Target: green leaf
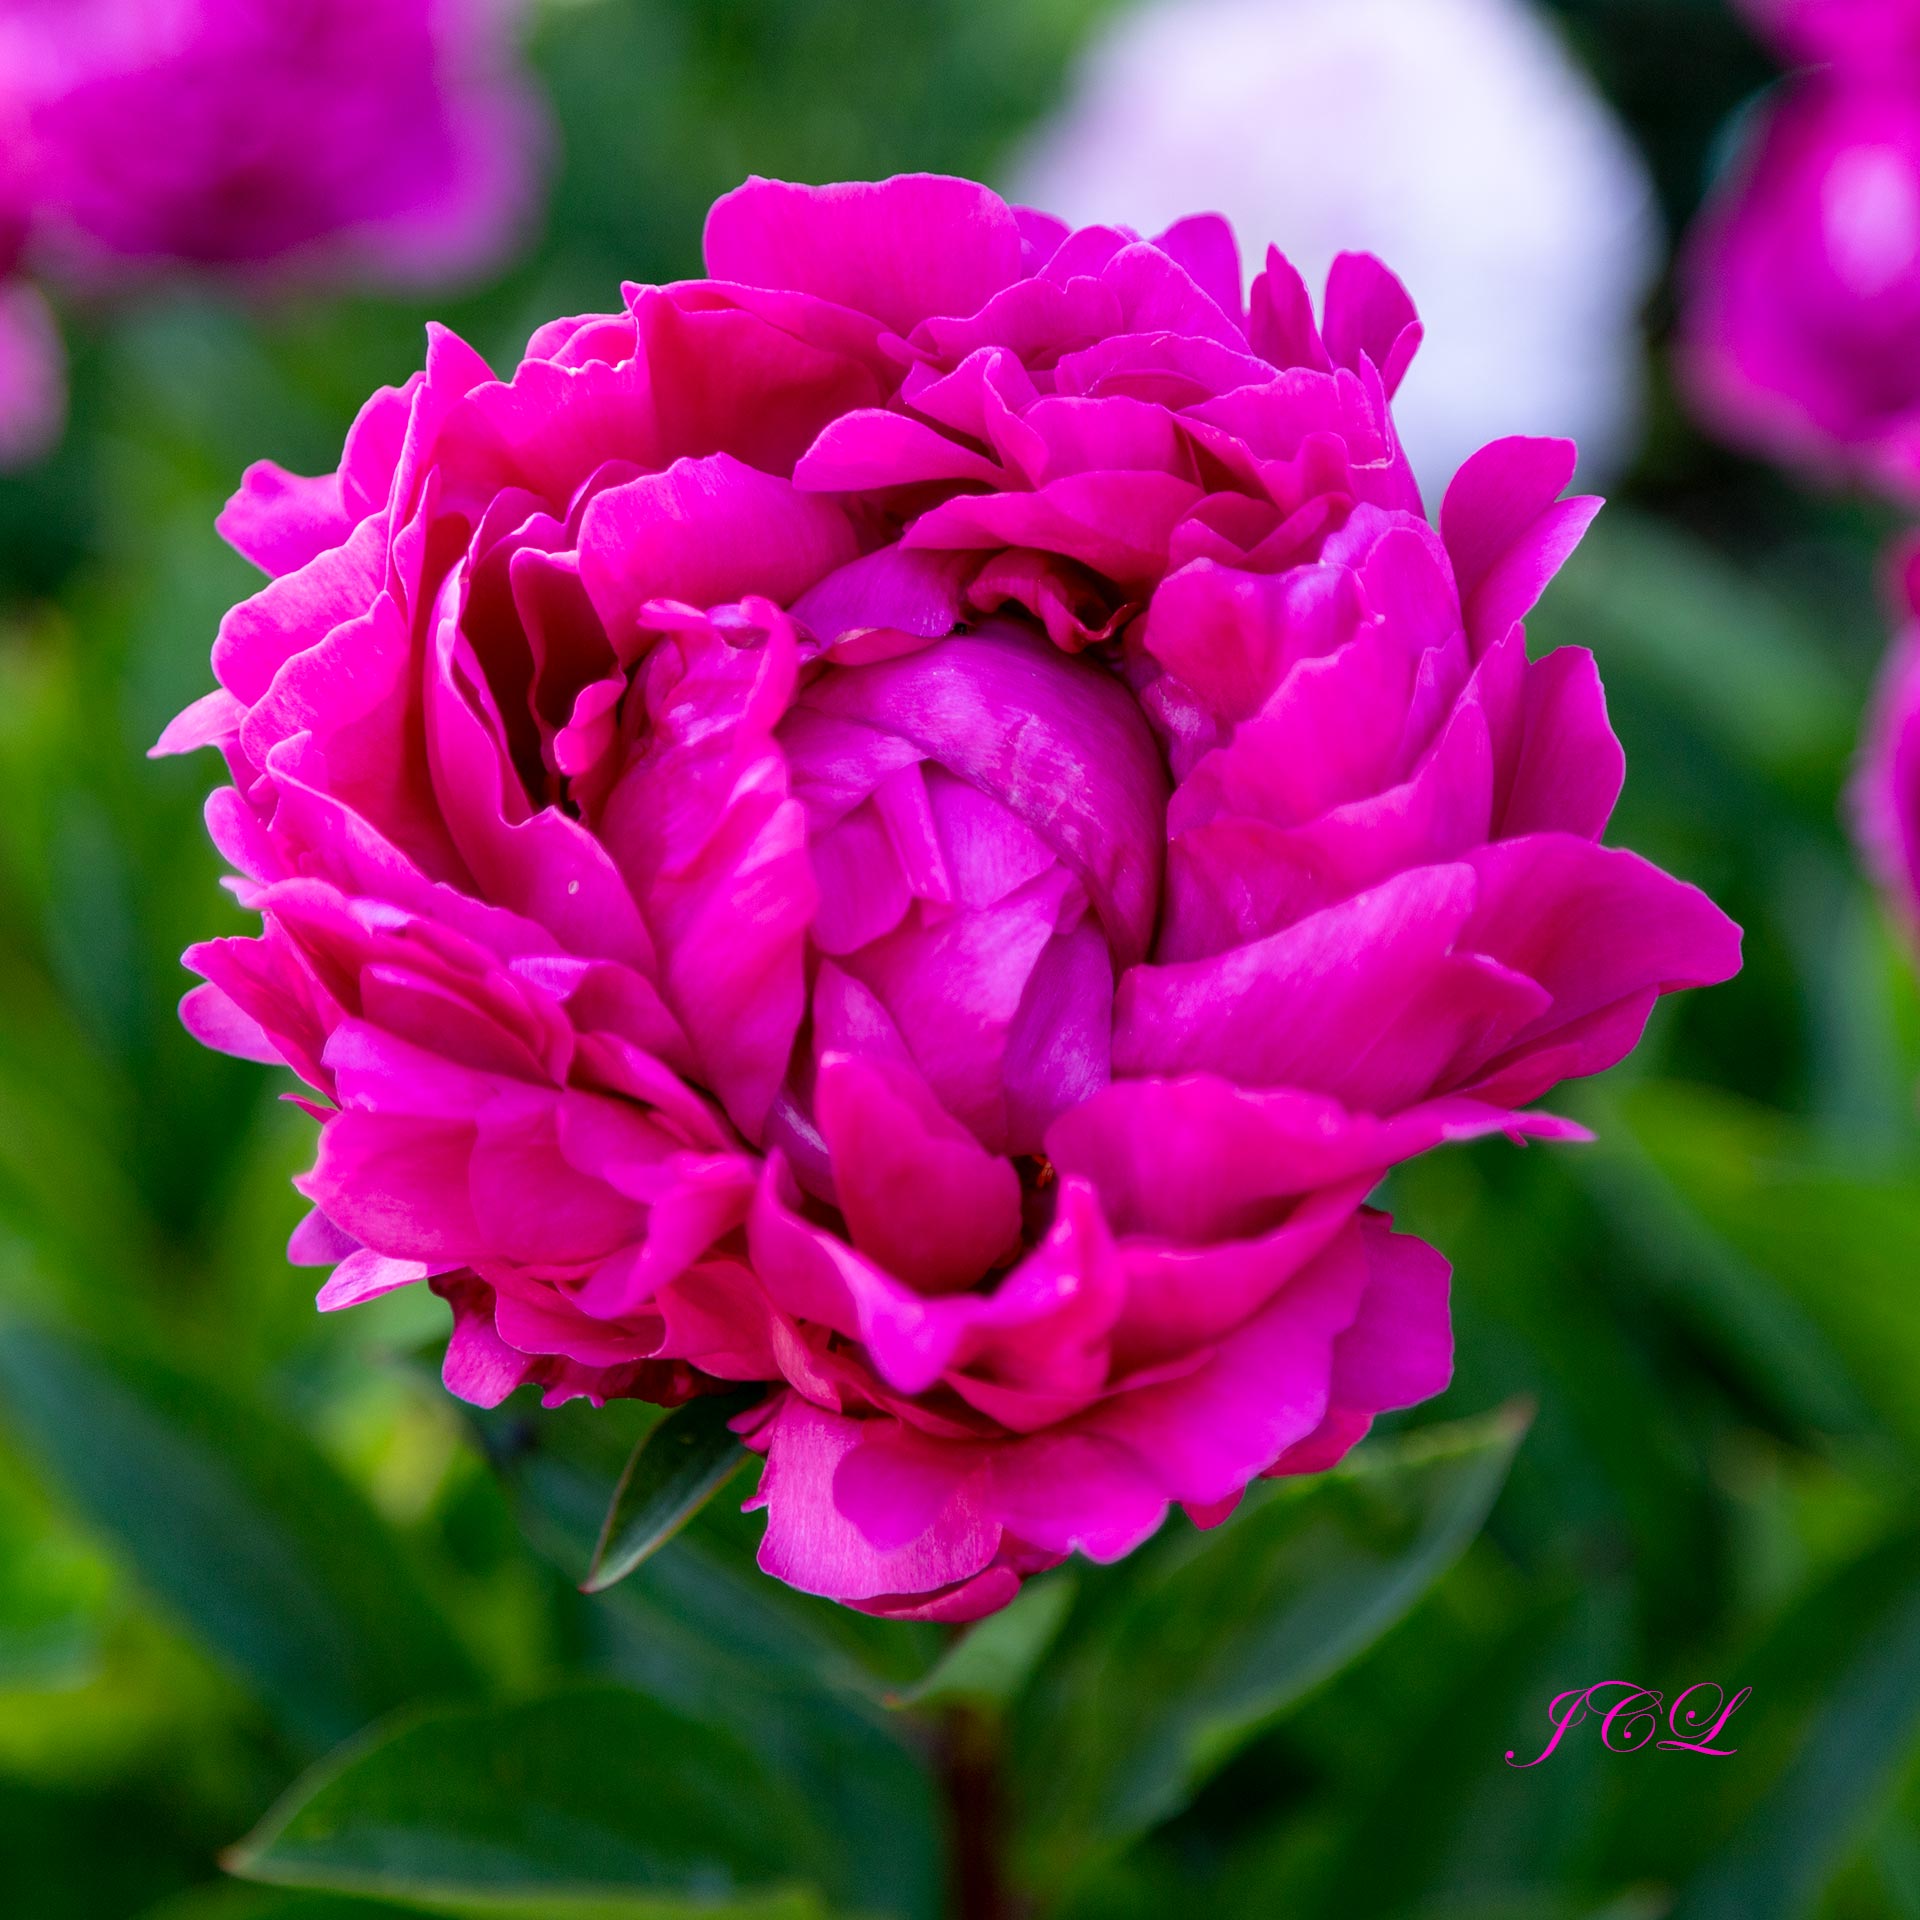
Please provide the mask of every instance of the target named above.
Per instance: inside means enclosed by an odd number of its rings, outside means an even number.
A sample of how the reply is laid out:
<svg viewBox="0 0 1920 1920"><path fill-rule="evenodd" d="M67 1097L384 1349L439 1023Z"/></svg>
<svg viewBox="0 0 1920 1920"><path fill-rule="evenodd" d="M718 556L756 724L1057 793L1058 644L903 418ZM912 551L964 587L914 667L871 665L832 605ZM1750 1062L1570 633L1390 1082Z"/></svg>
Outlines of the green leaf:
<svg viewBox="0 0 1920 1920"><path fill-rule="evenodd" d="M666 1588L688 1586L687 1569L699 1567L681 1607L690 1623L725 1641L730 1656L776 1667L789 1678L797 1668L831 1692L877 1706L888 1688L908 1684L931 1665L944 1642L941 1630L933 1625L875 1619L795 1590L760 1573L755 1561L763 1523L726 1500L710 1502L665 1551L603 1597L619 1616L650 1614ZM484 1448L530 1541L574 1583L582 1582L617 1480L638 1439L660 1419L658 1410L630 1400L594 1409L578 1401L553 1410L517 1398L496 1409L458 1408Z"/></svg>
<svg viewBox="0 0 1920 1920"><path fill-rule="evenodd" d="M1788 1920L1811 1909L1817 1897L1889 1801L1920 1733L1920 1538L1907 1538L1875 1551L1790 1624L1796 1639L1828 1654L1845 1648L1846 1659L1826 1686L1784 1769L1721 1852L1692 1878L1672 1912L1672 1920Z"/></svg>
<svg viewBox="0 0 1920 1920"><path fill-rule="evenodd" d="M1348 1920L1399 1920L1489 1886L1566 1887L1588 1855L1611 1756L1593 1738L1566 1741L1548 1766L1520 1772L1503 1761L1505 1751L1546 1736L1545 1704L1580 1678L1631 1670L1631 1597L1623 1585L1585 1568L1546 1600L1540 1574L1526 1584L1524 1615L1508 1624L1485 1591L1451 1611L1465 1631L1408 1632L1375 1663L1363 1706L1350 1686L1339 1705L1319 1704L1323 1726L1330 1716L1366 1763L1347 1777L1338 1797L1339 1838L1329 1839L1318 1908ZM1282 1845L1289 1822L1264 1843L1254 1842L1238 1883L1224 1890L1232 1912L1284 1911L1264 1883L1263 1856Z"/></svg>
<svg viewBox="0 0 1920 1920"><path fill-rule="evenodd" d="M879 1702L882 1686L864 1660L882 1647L909 1657L901 1675L926 1667L929 1629L873 1620L792 1590L760 1573L752 1560L757 1524L715 1502L636 1574L599 1597L591 1612L602 1633L598 1667L690 1717L727 1729L805 1797L821 1826L841 1837L830 1890L844 1906L926 1920L938 1910L941 1883L938 1809L925 1759ZM574 1580L578 1580L622 1464L652 1410L622 1402L594 1412L580 1403L554 1410L510 1403L495 1411L464 1409L500 1473L529 1536Z"/></svg>
<svg viewBox="0 0 1920 1920"><path fill-rule="evenodd" d="M627 1577L679 1531L751 1457L728 1423L765 1397L765 1388L755 1384L730 1393L698 1397L671 1412L640 1438L618 1482L594 1550L583 1590L597 1594Z"/></svg>
<svg viewBox="0 0 1920 1920"><path fill-rule="evenodd" d="M1455 1560L1482 1526L1531 1416L1509 1408L1487 1418L1368 1447L1334 1473L1258 1488L1231 1522L1209 1533L1189 1532L1147 1570L1111 1618L1083 1637L1055 1690L1036 1695L1026 1748L1041 1873L1050 1878L1077 1865L1080 1853L1113 1848L1179 1811L1209 1775L1305 1694L1371 1646Z"/></svg>
<svg viewBox="0 0 1920 1920"><path fill-rule="evenodd" d="M103 1061L48 983L0 940L0 1000L10 1011L0 1026L0 1305L53 1310L72 1320L151 1318L151 1294L140 1284L160 1262L160 1250L124 1163L133 1096L127 1083ZM48 1088L61 1089L61 1099L49 1101ZM0 677L0 702L8 690Z"/></svg>
<svg viewBox="0 0 1920 1920"><path fill-rule="evenodd" d="M918 1683L889 1697L889 1704L902 1708L929 1710L961 1705L1001 1712L1017 1697L1058 1635L1071 1608L1077 1584L1070 1572L1028 1582L1012 1604L972 1626Z"/></svg>
<svg viewBox="0 0 1920 1920"><path fill-rule="evenodd" d="M402 1920L423 1913L422 1908L292 1889L228 1882L194 1889L145 1912L141 1920Z"/></svg>
<svg viewBox="0 0 1920 1920"><path fill-rule="evenodd" d="M1886 1427L1920 1452L1920 1401L1912 1387L1920 1372L1920 1317L1913 1312L1913 1249L1920 1244L1920 1178L1909 1160L1882 1170L1834 1161L1789 1119L1714 1090L1666 1082L1626 1088L1616 1106L1621 1128L1605 1120L1600 1168L1622 1163L1621 1138L1629 1135L1648 1164L1689 1211L1746 1268L1753 1317L1769 1312L1779 1324L1774 1351L1798 1350L1808 1370L1837 1355L1847 1381Z"/></svg>
<svg viewBox="0 0 1920 1920"><path fill-rule="evenodd" d="M483 1913L521 1920L629 1920L680 1914L804 1917L823 1911L814 1891L828 1862L826 1842L786 1790L732 1737L623 1688L572 1688L509 1706L447 1708L408 1715L355 1742L304 1778L227 1860L233 1873L270 1884L400 1900L443 1913Z"/></svg>
<svg viewBox="0 0 1920 1920"><path fill-rule="evenodd" d="M1890 1906L1890 1920L1920 1920L1920 1834L1916 1834L1912 1821L1896 1808L1881 1824L1872 1848L1873 1861Z"/></svg>
<svg viewBox="0 0 1920 1920"><path fill-rule="evenodd" d="M0 1455L0 1691L67 1688L81 1685L99 1668L104 1625L116 1579L114 1568L90 1544L79 1539L71 1522L31 1496L24 1464Z"/></svg>
<svg viewBox="0 0 1920 1920"><path fill-rule="evenodd" d="M1614 506L1601 516L1529 625L1535 642L1575 641L1593 647L1604 675L1644 679L1718 743L1751 766L1774 775L1826 768L1845 756L1856 728L1858 700L1834 662L1829 637L1715 549L1651 518Z"/></svg>
<svg viewBox="0 0 1920 1920"><path fill-rule="evenodd" d="M425 1592L394 1539L361 1496L297 1430L211 1379L195 1377L145 1355L43 1328L0 1325L0 1414L150 1591L301 1740L326 1746L417 1695L470 1691L475 1674L453 1630Z"/></svg>
<svg viewBox="0 0 1920 1920"><path fill-rule="evenodd" d="M926 1920L940 1909L941 1855L939 1812L925 1757L867 1691L848 1660L802 1626L805 1615L775 1597L778 1585L752 1567L741 1573L690 1534L682 1537L604 1599L608 1669L693 1718L727 1729L804 1798L818 1823L841 1840L827 1888L839 1903L864 1913L909 1915Z"/></svg>
<svg viewBox="0 0 1920 1920"><path fill-rule="evenodd" d="M1630 1259L1632 1277L1711 1351L1783 1431L1854 1435L1871 1429L1873 1416L1835 1346L1801 1304L1722 1232L1699 1206L1702 1196L1684 1161L1718 1162L1720 1179L1747 1159L1747 1148L1728 1137L1730 1109L1721 1096L1670 1083L1650 1083L1617 1099L1605 1091L1584 1088L1566 1104L1599 1135L1599 1145L1568 1158L1570 1174L1603 1206ZM1642 1136L1634 1115L1644 1106L1650 1129Z"/></svg>

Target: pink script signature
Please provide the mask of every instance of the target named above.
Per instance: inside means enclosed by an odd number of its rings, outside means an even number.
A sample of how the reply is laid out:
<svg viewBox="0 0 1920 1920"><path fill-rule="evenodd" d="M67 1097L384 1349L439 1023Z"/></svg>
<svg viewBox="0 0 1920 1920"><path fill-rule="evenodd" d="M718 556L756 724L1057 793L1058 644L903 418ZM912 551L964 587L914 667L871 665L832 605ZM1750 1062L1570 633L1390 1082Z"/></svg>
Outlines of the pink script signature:
<svg viewBox="0 0 1920 1920"><path fill-rule="evenodd" d="M1630 1752L1646 1747L1660 1729L1664 1694L1621 1680L1607 1680L1562 1693L1549 1703L1548 1714L1553 1730L1543 1750L1533 1760L1519 1761L1511 1749L1504 1755L1508 1765L1521 1769L1537 1766L1553 1754L1565 1734L1591 1712L1600 1717L1602 1743L1614 1752ZM1715 1683L1701 1682L1685 1688L1665 1711L1671 1737L1657 1741L1658 1749L1725 1757L1737 1752L1736 1747L1715 1744L1753 1689L1744 1687L1730 1697Z"/></svg>

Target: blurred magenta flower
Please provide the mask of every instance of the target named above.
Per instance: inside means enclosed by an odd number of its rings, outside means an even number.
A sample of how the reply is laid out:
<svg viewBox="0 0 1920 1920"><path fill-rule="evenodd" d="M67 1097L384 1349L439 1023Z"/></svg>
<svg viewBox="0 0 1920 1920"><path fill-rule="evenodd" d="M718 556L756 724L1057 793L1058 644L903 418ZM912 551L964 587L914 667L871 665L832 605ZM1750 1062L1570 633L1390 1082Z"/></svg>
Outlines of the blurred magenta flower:
<svg viewBox="0 0 1920 1920"><path fill-rule="evenodd" d="M1794 62L1866 61L1887 57L1909 57L1920 52L1920 11L1911 0L1740 0L1743 10L1783 57Z"/></svg>
<svg viewBox="0 0 1920 1920"><path fill-rule="evenodd" d="M0 471L23 466L40 457L58 440L66 416L66 372L64 351L54 318L39 290L24 280L0 278Z"/></svg>
<svg viewBox="0 0 1920 1920"><path fill-rule="evenodd" d="M1177 1503L1210 1522L1258 1476L1327 1467L1384 1411L1438 1392L1450 1372L1446 1263L1363 1205L1392 1163L1452 1139L1577 1132L1526 1103L1630 1050L1658 994L1732 973L1738 931L1698 892L1599 842L1623 773L1591 658L1569 650L1529 663L1520 621L1590 520L1566 442L1505 440L1473 457L1427 523L1388 406L1420 336L1407 295L1371 257L1338 258L1318 322L1299 276L1271 253L1249 299L1227 224L1189 219L1152 240L1014 210L970 182L922 176L817 189L752 180L711 212L705 281L630 290L626 310L548 324L506 381L440 328L420 375L368 402L332 475L252 468L221 525L272 581L226 617L213 652L219 687L173 723L158 751L218 745L233 775L207 817L263 932L196 947L185 1020L208 1043L298 1071L322 1133L293 1257L331 1266L323 1307L426 1281L453 1306L448 1386L489 1405L516 1389L675 1401L734 1382L766 1384L742 1433L765 1456L763 1565L786 1581L872 1611L958 1619L989 1611L1063 1554L1124 1555Z"/></svg>
<svg viewBox="0 0 1920 1920"><path fill-rule="evenodd" d="M1114 12L1090 40L1062 109L1035 134L1010 171L1015 192L1074 218L1167 222L1197 206L1219 210L1242 232L1274 238L1307 278L1318 281L1340 250L1362 246L1393 262L1427 320L1429 342L1395 414L1417 476L1435 495L1472 450L1509 432L1555 433L1579 442L1584 482L1599 483L1631 462L1640 437L1645 351L1640 316L1665 254L1649 171L1626 131L1533 0L1158 0Z"/></svg>
<svg viewBox="0 0 1920 1920"><path fill-rule="evenodd" d="M1831 59L1832 65L1790 77L1758 111L1741 151L1700 217L1682 263L1682 308L1677 350L1682 381L1703 417L1730 440L1830 479L1854 476L1899 497L1920 496L1920 12L1910 5L1842 4L1756 7L1788 56Z"/></svg>
<svg viewBox="0 0 1920 1920"><path fill-rule="evenodd" d="M27 230L27 208L11 194L8 180L0 177L0 472L22 466L40 457L58 439L66 413L65 358L56 323L41 293L16 273Z"/></svg>
<svg viewBox="0 0 1920 1920"><path fill-rule="evenodd" d="M34 215L36 252L70 270L96 273L142 263L237 268L314 267L407 282L465 273L495 261L528 211L545 126L512 53L517 7L508 0L0 0L0 69L22 131L16 150Z"/></svg>
<svg viewBox="0 0 1920 1920"><path fill-rule="evenodd" d="M1894 558L1892 585L1899 625L1867 717L1860 758L1850 794L1857 835L1868 865L1910 932L1920 936L1920 542L1910 538Z"/></svg>

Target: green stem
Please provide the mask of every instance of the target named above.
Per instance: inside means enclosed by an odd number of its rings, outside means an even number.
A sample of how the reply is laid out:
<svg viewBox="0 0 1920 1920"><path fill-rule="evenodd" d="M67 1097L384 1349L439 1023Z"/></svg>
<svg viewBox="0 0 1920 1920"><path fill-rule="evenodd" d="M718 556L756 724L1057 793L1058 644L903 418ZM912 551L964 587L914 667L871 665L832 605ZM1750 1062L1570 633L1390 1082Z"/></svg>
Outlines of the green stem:
<svg viewBox="0 0 1920 1920"><path fill-rule="evenodd" d="M941 1725L940 1758L948 1821L950 1905L953 1920L1011 1920L1012 1908L1005 1879L1001 1729L997 1716L964 1704L949 1708Z"/></svg>

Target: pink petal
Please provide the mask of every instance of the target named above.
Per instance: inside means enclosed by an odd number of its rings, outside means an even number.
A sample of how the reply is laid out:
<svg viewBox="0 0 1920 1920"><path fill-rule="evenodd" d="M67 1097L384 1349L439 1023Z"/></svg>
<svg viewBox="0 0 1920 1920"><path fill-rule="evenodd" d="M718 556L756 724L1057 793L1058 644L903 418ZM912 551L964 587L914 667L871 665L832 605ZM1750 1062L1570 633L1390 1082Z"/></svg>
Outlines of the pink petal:
<svg viewBox="0 0 1920 1920"><path fill-rule="evenodd" d="M1558 499L1573 475L1577 453L1571 441L1512 437L1482 448L1459 469L1443 501L1440 526L1453 562L1470 631L1485 644L1501 637L1513 622L1524 617L1581 538L1602 504L1596 498Z"/></svg>
<svg viewBox="0 0 1920 1920"><path fill-rule="evenodd" d="M854 535L839 507L721 453L702 459L688 459L595 495L581 523L581 576L595 607L616 641L631 630L647 601L672 598L701 609L756 593L788 603L856 554Z"/></svg>
<svg viewBox="0 0 1920 1920"><path fill-rule="evenodd" d="M767 1453L767 1465L750 1507L765 1509L769 1522L758 1554L761 1569L805 1591L849 1601L926 1592L969 1579L987 1567L999 1546L1001 1530L985 1509L979 1477L965 1470L932 1483L946 1498L929 1497L916 1483L913 1498L895 1518L888 1508L904 1491L896 1475L863 1481L868 1467L856 1466L848 1476L848 1499L860 1517L900 1544L878 1547L841 1503L841 1472L869 1446L881 1449L871 1467L878 1471L892 1456L891 1448L912 1446L893 1422L852 1420L826 1412L789 1393L774 1421L755 1436Z"/></svg>
<svg viewBox="0 0 1920 1920"><path fill-rule="evenodd" d="M1010 1262L1021 1240L1020 1187L1010 1162L988 1153L940 1108L923 1080L904 1067L831 1053L820 1061L814 1106L833 1160L835 1189L857 1248L924 1293L944 1293L978 1284L995 1266Z"/></svg>
<svg viewBox="0 0 1920 1920"><path fill-rule="evenodd" d="M874 316L902 335L931 314L969 315L1021 274L1021 234L1015 215L996 195L967 181L927 173L814 188L754 177L716 202L705 225L707 271L717 280L800 291Z"/></svg>
<svg viewBox="0 0 1920 1920"><path fill-rule="evenodd" d="M1322 329L1328 353L1336 365L1358 369L1364 356L1377 368L1389 397L1395 393L1421 341L1422 330L1412 301L1402 283L1371 254L1342 252L1335 257L1329 272Z"/></svg>

